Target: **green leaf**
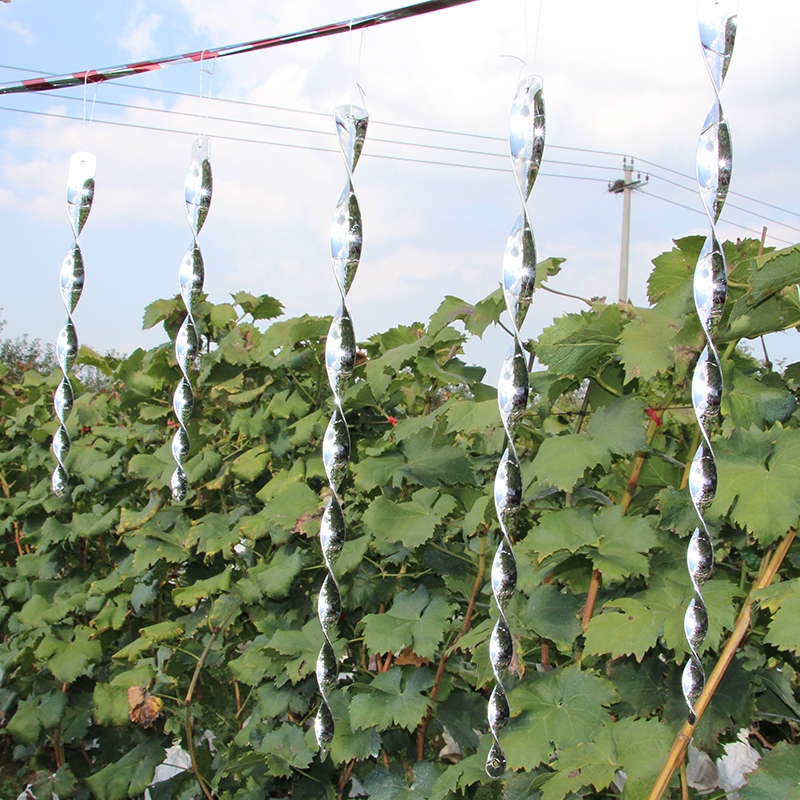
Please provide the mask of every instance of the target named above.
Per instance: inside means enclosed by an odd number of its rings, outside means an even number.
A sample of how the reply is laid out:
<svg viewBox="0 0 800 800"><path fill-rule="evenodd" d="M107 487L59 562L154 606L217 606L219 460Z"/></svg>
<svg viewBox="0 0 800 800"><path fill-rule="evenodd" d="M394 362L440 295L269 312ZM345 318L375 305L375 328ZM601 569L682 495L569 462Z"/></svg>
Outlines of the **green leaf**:
<svg viewBox="0 0 800 800"><path fill-rule="evenodd" d="M675 242L677 246L653 259L654 268L648 280L648 298L651 303L659 303L666 298L680 297L684 311L689 312L692 301L692 289L691 280L705 237L699 236L689 236ZM670 305L675 305L674 300Z"/></svg>
<svg viewBox="0 0 800 800"><path fill-rule="evenodd" d="M46 635L39 645L35 653L38 658L46 661L48 667L55 678L64 683L71 683L88 670L91 664L98 662L102 657L102 647L99 641L90 639L94 632L90 628L83 626L77 626L74 632L74 637L67 641L61 639L52 634Z"/></svg>
<svg viewBox="0 0 800 800"><path fill-rule="evenodd" d="M502 427L498 405L496 399L491 399L479 402L469 401L459 401L448 407L446 415L447 421L447 433L476 434L484 434L487 430Z"/></svg>
<svg viewBox="0 0 800 800"><path fill-rule="evenodd" d="M399 542L412 551L431 538L436 528L441 522L441 517L435 513L430 496L426 493L418 492L411 501L400 503L393 502L382 495L376 498L365 511L363 520L368 529L373 531L377 542Z"/></svg>
<svg viewBox="0 0 800 800"><path fill-rule="evenodd" d="M318 619L314 618L306 623L301 630L280 630L274 633L269 642L268 648L288 657L278 662L279 685L283 684L288 679L295 683L313 672L315 667L317 657L323 641L323 635ZM342 643L335 644L333 648L341 650Z"/></svg>
<svg viewBox="0 0 800 800"><path fill-rule="evenodd" d="M147 330L152 328L157 324L176 312L180 310L180 298L174 298L157 300L151 303L145 308L142 325L143 330Z"/></svg>
<svg viewBox="0 0 800 800"><path fill-rule="evenodd" d="M93 699L94 717L98 724L103 725L119 726L127 724L129 720L129 706L126 687L97 683L94 688Z"/></svg>
<svg viewBox="0 0 800 800"><path fill-rule="evenodd" d="M573 594L560 591L552 584L540 584L531 591L527 606L526 617L528 626L539 635L555 643L559 650L570 654L575 640L581 633L581 627L576 615L581 603Z"/></svg>
<svg viewBox="0 0 800 800"><path fill-rule="evenodd" d="M384 614L368 614L362 620L364 627L364 641L369 650L374 653L398 652L410 646L416 654L424 658L433 659L453 609L440 595L430 598L424 586L420 584L414 592L402 592L397 595L391 608Z"/></svg>
<svg viewBox="0 0 800 800"><path fill-rule="evenodd" d="M544 483L551 485L562 491L571 491L587 469L591 469L599 465L606 469L610 464L610 455L608 449L601 443L595 441L586 434L568 434L545 439L542 443L532 465L536 476Z"/></svg>
<svg viewBox="0 0 800 800"><path fill-rule="evenodd" d="M460 448L449 438L438 439L432 429L424 429L402 442L401 447L408 463L398 471L397 476L403 476L425 487L437 487L442 483L449 485L460 484L474 484L475 478L472 462L466 451Z"/></svg>
<svg viewBox="0 0 800 800"><path fill-rule="evenodd" d="M368 691L355 697L351 702L350 721L353 729L366 729L374 726L382 732L395 725L411 731L418 725L427 711L430 702L427 696L421 693L433 686L433 678L430 670L423 668L414 668L409 674L402 689L403 670L399 667L393 667L387 671L377 676L367 687Z"/></svg>
<svg viewBox="0 0 800 800"><path fill-rule="evenodd" d="M768 297L787 287L794 289L795 285L800 283L800 247L795 245L753 259L749 265L748 276L750 287L746 296L746 301L754 307L762 302Z"/></svg>
<svg viewBox="0 0 800 800"><path fill-rule="evenodd" d="M265 502L265 507L258 515L264 518L273 526L286 530L292 530L296 527L298 518L306 514L312 514L316 512L320 504L319 497L304 483L292 482L283 485L276 495L272 496L267 490L271 486L269 482L256 496Z"/></svg>
<svg viewBox="0 0 800 800"><path fill-rule="evenodd" d="M625 383L637 378L650 382L658 374L667 372L675 361L671 345L678 328L673 318L654 309L636 309L636 315L623 329L620 337L619 354L621 362L625 368Z"/></svg>
<svg viewBox="0 0 800 800"><path fill-rule="evenodd" d="M132 749L115 763L106 766L85 780L96 800L126 800L144 792L152 781L155 769L164 759L165 750L154 737L149 737Z"/></svg>
<svg viewBox="0 0 800 800"><path fill-rule="evenodd" d="M555 748L571 747L590 738L610 717L607 706L619 700L612 683L576 665L535 675L510 691L509 700L513 710L522 713L510 723L502 738L510 769L532 769L548 759ZM536 735L531 737L531 731L536 731Z"/></svg>
<svg viewBox="0 0 800 800"><path fill-rule="evenodd" d="M254 320L265 319L272 319L280 316L283 312L284 307L282 303L276 299L266 294L257 297L244 290L232 295L234 302L241 307L244 312L250 314Z"/></svg>
<svg viewBox="0 0 800 800"><path fill-rule="evenodd" d="M274 599L281 599L287 596L296 578L303 566L302 550L283 546L277 550L270 562L253 567L248 572L247 577L240 579L237 585L246 603L256 603L264 596Z"/></svg>
<svg viewBox="0 0 800 800"><path fill-rule="evenodd" d="M29 746L36 744L43 730L43 726L38 714L40 697L33 697L29 699L20 701L13 716L7 724L6 729L18 744Z"/></svg>
<svg viewBox="0 0 800 800"><path fill-rule="evenodd" d="M353 475L356 488L361 492L367 493L377 488L390 484L396 472L406 464L406 458L398 451L383 452L380 456L363 458L353 466Z"/></svg>
<svg viewBox="0 0 800 800"><path fill-rule="evenodd" d="M622 796L622 800L646 800L650 790L663 765L665 757L673 741L673 733L668 726L656 719L644 720L636 720L626 717L610 726L615 745L617 761L626 774Z"/></svg>
<svg viewBox="0 0 800 800"><path fill-rule="evenodd" d="M588 509L569 508L543 515L538 526L532 529L519 548L520 554L535 553L540 562L560 550L585 554L592 560L594 568L600 570L607 582L618 582L631 575L642 575L648 573L648 562L645 554L657 545L658 540L647 518L623 516L620 506L608 506L595 513Z"/></svg>
<svg viewBox="0 0 800 800"><path fill-rule="evenodd" d="M268 449L265 445L259 445L246 451L231 463L231 471L233 475L241 480L250 482L255 480L267 470L270 461L271 455Z"/></svg>
<svg viewBox="0 0 800 800"><path fill-rule="evenodd" d="M266 735L257 750L264 756L270 774L281 777L290 777L293 770L298 769L302 770L308 768L314 757L305 742L302 729L295 724L285 723L276 730Z"/></svg>
<svg viewBox="0 0 800 800"><path fill-rule="evenodd" d="M544 329L538 340L536 351L539 360L550 367L551 371L581 379L616 350L621 329L621 314L616 304L607 306L597 303L596 307L597 311L589 311L578 314L567 314L554 321L552 325Z"/></svg>
<svg viewBox="0 0 800 800"><path fill-rule="evenodd" d="M608 653L613 657L632 655L640 662L647 651L653 647L662 631L666 613L650 609L640 601L632 598L623 598L603 604L609 610L592 618L587 626L585 650L587 654L603 655Z"/></svg>
<svg viewBox="0 0 800 800"><path fill-rule="evenodd" d="M770 643L782 650L800 654L800 629L797 622L800 617L800 579L795 578L761 590L756 594L755 598L761 606L773 612L772 620L769 624L765 641Z"/></svg>
<svg viewBox="0 0 800 800"><path fill-rule="evenodd" d="M596 737L601 741L581 743L557 752L557 760L551 765L557 772L542 785L541 800L561 800L572 793L577 795L583 787L592 786L598 793L615 782L617 767L616 754L610 735Z"/></svg>
<svg viewBox="0 0 800 800"><path fill-rule="evenodd" d="M229 566L223 572L206 579L196 581L190 586L174 589L173 594L173 600L177 606L188 607L195 605L202 599L216 595L229 590L231 581L231 567Z"/></svg>
<svg viewBox="0 0 800 800"><path fill-rule="evenodd" d="M586 432L598 443L607 448L611 453L622 456L628 456L647 449L645 437L645 404L643 400L631 397L621 397L606 407L598 409L592 416Z"/></svg>
<svg viewBox="0 0 800 800"><path fill-rule="evenodd" d="M718 484L717 495L711 511L721 514L730 511L731 520L752 532L762 545L769 545L795 525L800 514L800 494L796 490L800 476L800 430L783 428L777 423L770 431L763 432L754 427L747 431L735 430L730 439L718 439L715 448L718 466Z"/></svg>
<svg viewBox="0 0 800 800"><path fill-rule="evenodd" d="M774 425L777 421L786 422L798 408L797 401L784 385L772 386L748 376L736 369L725 375L730 416L729 423L732 428L748 429L754 426L761 427Z"/></svg>
<svg viewBox="0 0 800 800"><path fill-rule="evenodd" d="M783 800L800 800L800 745L796 745L780 742L763 757L757 770L747 775L747 783L740 793L741 800L774 800L779 797Z"/></svg>
<svg viewBox="0 0 800 800"><path fill-rule="evenodd" d="M210 316L210 320L215 327L222 329L226 329L236 320L238 316L233 306L227 303L215 304L211 307Z"/></svg>
<svg viewBox="0 0 800 800"><path fill-rule="evenodd" d="M381 745L381 736L377 729L373 727L362 730L353 730L350 721L349 706L342 692L334 692L330 698L332 711L336 721L334 737L331 747L331 758L335 764L344 764L355 758L362 761L378 756Z"/></svg>

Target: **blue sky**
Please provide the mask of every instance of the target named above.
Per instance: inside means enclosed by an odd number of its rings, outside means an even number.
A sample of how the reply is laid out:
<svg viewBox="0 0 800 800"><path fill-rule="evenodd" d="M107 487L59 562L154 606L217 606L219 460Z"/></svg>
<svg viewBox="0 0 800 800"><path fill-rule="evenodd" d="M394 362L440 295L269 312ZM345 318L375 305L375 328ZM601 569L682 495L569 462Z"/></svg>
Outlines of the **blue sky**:
<svg viewBox="0 0 800 800"><path fill-rule="evenodd" d="M354 76L365 91L372 122L355 181L365 221L364 255L348 301L359 336L429 316L446 293L476 301L497 287L505 240L519 207L504 140L519 69L517 58L527 59L544 79L548 124L545 163L529 204L540 257L567 257L553 288L586 296L616 296L622 199L606 192L607 181L621 177L621 153L632 155L652 177L647 192L633 199L630 296L643 305L649 262L676 237L706 231L693 183L667 170L692 176L697 135L713 96L698 47L695 1L479 0L461 7L348 35L218 61L205 131L211 136L216 193L200 241L206 264L206 289L218 303L239 289L273 294L286 304L288 313L332 313L338 301L327 248L330 217L345 178L333 137L331 109L352 99ZM199 68L192 64L97 87L95 121L85 133L88 148L99 156L95 206L81 238L88 280L75 317L81 341L99 350L129 351L161 341L160 332L141 332L141 311L150 301L176 293L179 262L191 238L181 200L190 147L199 126ZM15 81L42 72L61 73L101 67L279 34L396 7L402 0L230 1L224 4L169 0L116 3L82 0L61 3L14 0L0 6L1 82ZM69 155L84 146L81 89L37 95L0 97L0 232L4 246L0 269L3 336L31 335L52 342L64 320L57 275L71 238L63 201ZM798 4L776 0L741 5L737 43L723 96L734 140L733 191L797 212L800 53L793 39L800 19ZM768 245L800 240L800 217L732 195L720 231L730 238L769 226ZM576 301L539 293L523 331L533 336L557 314L582 307ZM470 351L471 358L490 367L490 381L505 350L504 334L495 333ZM770 345L773 358L800 359L799 336L794 330Z"/></svg>

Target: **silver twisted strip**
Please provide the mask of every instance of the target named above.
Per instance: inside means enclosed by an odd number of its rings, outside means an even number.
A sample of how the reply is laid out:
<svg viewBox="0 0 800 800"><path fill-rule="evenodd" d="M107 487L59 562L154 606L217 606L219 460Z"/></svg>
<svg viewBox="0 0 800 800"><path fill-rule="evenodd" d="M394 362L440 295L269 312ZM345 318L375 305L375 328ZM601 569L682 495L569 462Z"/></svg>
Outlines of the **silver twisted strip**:
<svg viewBox="0 0 800 800"><path fill-rule="evenodd" d="M74 396L69 374L75 362L79 346L77 334L72 315L82 294L85 273L79 238L91 210L95 190L96 156L87 152L77 152L70 157L66 195L67 211L74 238L73 245L62 263L60 274L60 292L67 314L67 321L58 336L56 344L56 358L63 375L54 395L54 408L59 424L53 439L52 448L58 463L52 474L52 490L56 496L62 496L67 488L69 478L64 464L71 444L66 425L66 420L73 406Z"/></svg>
<svg viewBox="0 0 800 800"><path fill-rule="evenodd" d="M687 555L687 565L694 592L684 618L684 630L691 652L682 675L682 688L687 705L689 723L696 723L695 704L705 686L705 673L698 652L708 633L708 615L701 588L713 570L714 562L713 546L704 514L714 500L717 486L717 468L711 441L711 434L719 414L723 390L722 366L713 338L724 308L727 292L727 270L724 253L717 237L716 226L727 196L732 166L732 147L729 129L720 100L721 89L730 61L736 33L736 0L702 0L699 4L699 29L703 56L714 88L715 100L703 126L697 148L696 167L699 190L710 224L710 231L699 256L693 280L694 300L706 341L693 373L692 386L692 403L702 436L701 441L690 467L689 491L700 522L690 540Z"/></svg>
<svg viewBox="0 0 800 800"><path fill-rule="evenodd" d="M345 523L339 491L347 471L350 455L350 438L342 404L344 393L349 385L356 359L356 339L352 321L346 305L346 296L352 284L360 261L362 244L362 223L359 205L353 186L353 173L362 151L368 124L368 115L365 109L350 104L336 108L334 114L335 129L347 172L347 180L334 212L330 236L332 266L339 290L341 301L328 332L325 354L328 379L333 393L334 409L323 440L322 455L331 493L321 520L320 541L327 574L324 579L318 599L318 617L325 637L316 662L316 675L321 698L315 721L315 733L322 761L327 757L336 730L329 702L329 694L338 684L338 665L332 642L341 613L341 595L333 570L333 565L341 552L345 539Z"/></svg>
<svg viewBox="0 0 800 800"><path fill-rule="evenodd" d="M498 618L490 638L490 661L496 682L488 703L488 721L493 741L487 757L486 770L491 777L501 777L506 770L506 758L498 736L509 720L510 710L503 679L513 658L514 643L506 615L507 606L516 588L517 568L509 532L511 521L521 505L522 485L520 465L514 442L516 427L526 408L529 388L527 363L520 339L520 331L533 297L536 273L536 256L535 243L527 207L527 203L541 163L545 140L545 114L541 78L528 75L518 86L509 121L509 142L512 165L523 209L515 222L506 244L503 265L503 286L506 305L513 327L513 342L503 362L498 384L498 403L508 442L497 471L494 486L495 504L501 531L501 540L493 561L491 573L492 590L498 609Z"/></svg>
<svg viewBox="0 0 800 800"><path fill-rule="evenodd" d="M202 255L197 242L198 235L207 217L211 202L213 185L210 158L210 139L201 136L192 143L191 160L184 187L186 211L193 238L192 243L182 259L179 272L180 291L187 313L175 339L175 356L182 373L182 377L173 395L173 408L179 425L172 439L172 454L177 466L171 478L172 498L178 502L185 500L188 483L183 463L190 450L190 441L187 426L194 404L194 397L189 375L197 359L199 343L193 313L195 304L199 299L203 289L204 269Z"/></svg>

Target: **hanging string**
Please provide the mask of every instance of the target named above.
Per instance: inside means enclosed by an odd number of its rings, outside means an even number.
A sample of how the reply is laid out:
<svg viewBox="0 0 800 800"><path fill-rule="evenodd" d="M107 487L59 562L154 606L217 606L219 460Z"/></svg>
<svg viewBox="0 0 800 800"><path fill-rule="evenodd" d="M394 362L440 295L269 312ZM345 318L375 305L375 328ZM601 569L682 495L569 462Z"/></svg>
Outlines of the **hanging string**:
<svg viewBox="0 0 800 800"><path fill-rule="evenodd" d="M351 113L356 104L356 93L359 93L363 104L365 97L365 92L358 82L360 71L360 66L363 48L364 30L360 28L358 50L357 55L354 60L353 51L353 20L351 20L350 35L350 82L352 87L351 102L350 101Z"/></svg>
<svg viewBox="0 0 800 800"><path fill-rule="evenodd" d="M534 44L533 59L531 63L531 67L534 67L537 59L538 49L539 34L541 26L541 21L543 5L544 0L539 0L539 6L535 33Z"/></svg>
<svg viewBox="0 0 800 800"><path fill-rule="evenodd" d="M87 93L88 73L83 85L83 108L82 131L83 142L82 151L87 151L87 142L88 136L93 120L95 109L97 94L97 85L95 84L88 124L86 115L87 103Z"/></svg>
<svg viewBox="0 0 800 800"><path fill-rule="evenodd" d="M212 65L210 69L202 67L205 56L208 51L203 50L200 57L199 82L199 115L198 135L201 139L204 135L204 127L208 122L210 114L210 108L212 97L213 83L213 79L216 67L217 53L211 53L212 59ZM204 97L204 75L209 75L208 93Z"/></svg>

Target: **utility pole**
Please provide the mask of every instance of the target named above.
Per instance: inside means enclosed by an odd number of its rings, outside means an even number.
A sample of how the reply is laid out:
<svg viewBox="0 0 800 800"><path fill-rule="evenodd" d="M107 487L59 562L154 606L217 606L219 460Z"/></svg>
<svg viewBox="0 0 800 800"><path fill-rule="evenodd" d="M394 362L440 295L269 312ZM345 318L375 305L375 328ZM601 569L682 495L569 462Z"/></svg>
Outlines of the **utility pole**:
<svg viewBox="0 0 800 800"><path fill-rule="evenodd" d="M641 173L637 173L637 181L632 181L634 158L625 156L623 160L624 179L609 183L608 192L616 194L623 194L623 214L619 282L619 301L627 302L628 296L628 270L629 264L630 230L631 196L632 192L648 182L649 176L642 177Z"/></svg>

